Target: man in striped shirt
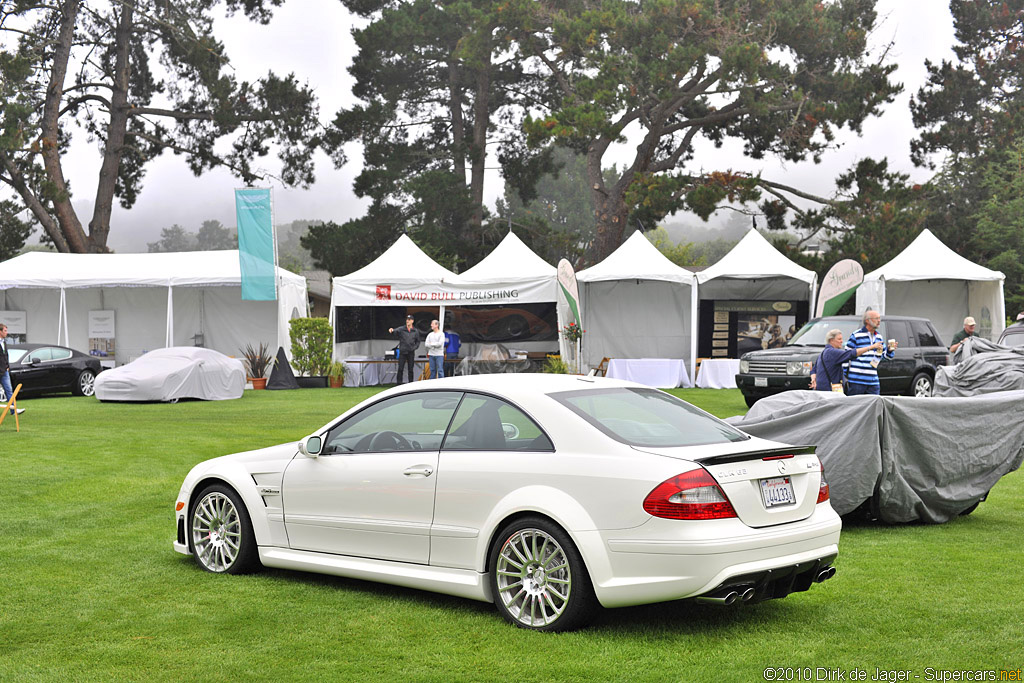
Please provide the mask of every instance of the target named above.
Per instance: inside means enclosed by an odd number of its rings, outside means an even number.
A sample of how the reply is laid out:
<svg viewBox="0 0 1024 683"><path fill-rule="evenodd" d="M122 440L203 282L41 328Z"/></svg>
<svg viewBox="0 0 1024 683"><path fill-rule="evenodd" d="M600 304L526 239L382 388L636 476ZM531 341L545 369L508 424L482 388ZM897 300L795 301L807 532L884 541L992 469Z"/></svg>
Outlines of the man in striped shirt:
<svg viewBox="0 0 1024 683"><path fill-rule="evenodd" d="M863 319L864 326L852 334L847 341L846 348L854 350L878 344L877 348L865 352L850 361L847 376L848 382L847 395L873 394L878 395L880 390L877 368L880 361L894 358L896 341L891 348L885 348L885 342L877 331L881 321L881 316L879 312L868 309L864 314Z"/></svg>

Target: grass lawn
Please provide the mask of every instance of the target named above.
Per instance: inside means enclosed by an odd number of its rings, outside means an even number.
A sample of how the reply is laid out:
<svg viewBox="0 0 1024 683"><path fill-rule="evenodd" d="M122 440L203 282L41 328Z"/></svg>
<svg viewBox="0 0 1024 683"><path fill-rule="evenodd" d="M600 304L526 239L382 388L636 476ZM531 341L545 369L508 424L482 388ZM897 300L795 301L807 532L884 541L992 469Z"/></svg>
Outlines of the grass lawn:
<svg viewBox="0 0 1024 683"><path fill-rule="evenodd" d="M905 669L929 681L927 670L1018 669L1024 665L1024 585L1017 565L1024 528L1024 474L1006 476L974 514L942 526L848 525L843 531L836 579L785 599L735 609L676 603L604 611L591 629L559 636L526 632L507 625L488 604L352 580L279 570L240 577L209 575L172 550L174 500L183 477L196 462L218 455L298 439L372 393L373 389L247 392L241 401L119 405L72 397L27 400L20 434L9 417L0 428L3 485L0 504L0 681L53 680L213 681L286 680L497 680L509 682L568 680L761 681L765 667L792 667L774 680L815 680L815 667L839 668L847 681L858 666L874 677L876 670ZM722 417L746 411L738 391L697 390L672 392Z"/></svg>

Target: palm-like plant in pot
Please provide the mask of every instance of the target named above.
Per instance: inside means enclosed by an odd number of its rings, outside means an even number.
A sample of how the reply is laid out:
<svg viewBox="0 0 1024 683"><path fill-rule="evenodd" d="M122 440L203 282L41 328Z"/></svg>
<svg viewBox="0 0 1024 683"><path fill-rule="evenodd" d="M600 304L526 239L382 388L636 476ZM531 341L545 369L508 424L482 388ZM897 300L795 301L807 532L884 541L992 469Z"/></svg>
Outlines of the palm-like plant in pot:
<svg viewBox="0 0 1024 683"><path fill-rule="evenodd" d="M241 351L249 380L252 382L254 389L265 389L267 380L266 373L274 365L274 359L269 353L269 348L267 344L261 342L256 348L249 344Z"/></svg>

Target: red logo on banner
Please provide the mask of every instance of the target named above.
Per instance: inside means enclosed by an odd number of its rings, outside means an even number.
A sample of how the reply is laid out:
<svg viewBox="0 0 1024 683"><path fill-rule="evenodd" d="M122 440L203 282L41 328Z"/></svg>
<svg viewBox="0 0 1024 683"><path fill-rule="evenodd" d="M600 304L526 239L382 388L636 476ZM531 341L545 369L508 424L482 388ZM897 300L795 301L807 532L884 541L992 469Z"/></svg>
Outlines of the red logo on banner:
<svg viewBox="0 0 1024 683"><path fill-rule="evenodd" d="M391 285L376 285L376 300L391 300Z"/></svg>

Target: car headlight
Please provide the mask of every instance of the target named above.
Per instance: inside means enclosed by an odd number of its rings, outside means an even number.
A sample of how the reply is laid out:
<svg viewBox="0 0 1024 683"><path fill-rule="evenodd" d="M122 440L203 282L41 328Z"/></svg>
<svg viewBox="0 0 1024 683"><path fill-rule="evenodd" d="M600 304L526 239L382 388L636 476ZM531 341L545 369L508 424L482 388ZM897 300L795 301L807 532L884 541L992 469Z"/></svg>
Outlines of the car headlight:
<svg viewBox="0 0 1024 683"><path fill-rule="evenodd" d="M749 371L749 361L747 360L741 359L739 363L739 370L741 374L747 374Z"/></svg>
<svg viewBox="0 0 1024 683"><path fill-rule="evenodd" d="M786 367L787 375L810 375L812 367L812 363L809 361L788 361Z"/></svg>

